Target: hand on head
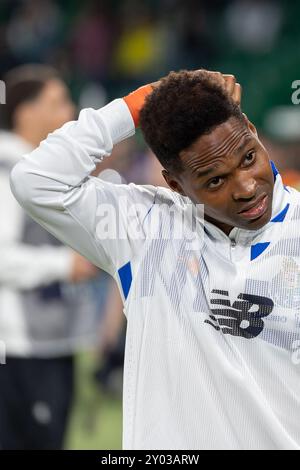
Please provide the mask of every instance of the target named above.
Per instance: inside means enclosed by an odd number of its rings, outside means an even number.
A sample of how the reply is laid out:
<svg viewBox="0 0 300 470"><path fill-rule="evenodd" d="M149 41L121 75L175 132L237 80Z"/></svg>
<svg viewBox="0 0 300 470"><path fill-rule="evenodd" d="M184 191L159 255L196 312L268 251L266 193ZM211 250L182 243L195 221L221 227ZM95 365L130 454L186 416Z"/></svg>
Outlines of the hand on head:
<svg viewBox="0 0 300 470"><path fill-rule="evenodd" d="M135 126L135 127L139 127L139 115L144 103L147 96L152 93L153 89L160 85L160 80L140 87L123 98L127 105L131 113ZM234 102L240 105L241 99L241 93L242 91L240 83L236 83L236 79L234 75L226 74L222 74L221 72L211 71L205 71L210 75L214 78L214 79L227 93L232 98ZM197 74L200 70L195 70L194 73Z"/></svg>

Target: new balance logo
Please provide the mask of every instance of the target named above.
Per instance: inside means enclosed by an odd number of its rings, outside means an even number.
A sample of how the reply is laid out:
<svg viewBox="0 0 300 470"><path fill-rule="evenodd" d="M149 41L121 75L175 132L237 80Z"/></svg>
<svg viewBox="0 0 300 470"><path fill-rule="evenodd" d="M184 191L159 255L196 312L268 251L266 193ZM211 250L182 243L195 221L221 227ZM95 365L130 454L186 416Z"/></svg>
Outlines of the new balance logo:
<svg viewBox="0 0 300 470"><path fill-rule="evenodd" d="M211 306L219 306L211 309L210 319L204 322L209 324L218 331L222 331L222 333L243 337L249 339L256 337L261 333L265 325L262 319L267 316L272 312L274 305L273 301L268 298L255 295L240 293L231 306L228 291L214 289L211 293L219 295L211 299Z"/></svg>

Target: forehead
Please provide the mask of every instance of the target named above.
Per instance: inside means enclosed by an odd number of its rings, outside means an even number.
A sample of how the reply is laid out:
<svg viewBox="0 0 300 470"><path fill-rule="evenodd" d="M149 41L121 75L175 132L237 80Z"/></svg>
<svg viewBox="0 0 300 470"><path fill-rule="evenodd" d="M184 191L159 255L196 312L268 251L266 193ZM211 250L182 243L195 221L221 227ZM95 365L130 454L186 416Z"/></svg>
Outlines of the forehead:
<svg viewBox="0 0 300 470"><path fill-rule="evenodd" d="M191 171L214 165L226 163L226 160L231 156L237 155L249 141L255 138L254 135L245 123L235 118L232 118L218 126L208 134L202 136L198 139L187 149L181 152L180 157L186 169Z"/></svg>
<svg viewBox="0 0 300 470"><path fill-rule="evenodd" d="M54 78L47 81L40 95L41 99L52 100L50 99L55 99L58 97L64 96L67 92L67 88L63 81L59 79Z"/></svg>

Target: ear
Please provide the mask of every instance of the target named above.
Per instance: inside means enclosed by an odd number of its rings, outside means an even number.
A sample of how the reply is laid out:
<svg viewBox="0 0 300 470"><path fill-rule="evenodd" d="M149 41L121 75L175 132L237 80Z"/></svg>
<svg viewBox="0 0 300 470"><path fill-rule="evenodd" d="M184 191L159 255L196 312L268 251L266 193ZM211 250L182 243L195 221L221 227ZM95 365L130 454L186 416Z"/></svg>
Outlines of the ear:
<svg viewBox="0 0 300 470"><path fill-rule="evenodd" d="M252 122L250 121L249 120L245 113L243 113L244 118L247 126L253 134L257 137L258 137L257 129L256 128Z"/></svg>
<svg viewBox="0 0 300 470"><path fill-rule="evenodd" d="M177 177L173 175L167 170L163 169L162 172L162 174L167 184L170 188L172 190L178 193L183 196L187 196L186 195Z"/></svg>

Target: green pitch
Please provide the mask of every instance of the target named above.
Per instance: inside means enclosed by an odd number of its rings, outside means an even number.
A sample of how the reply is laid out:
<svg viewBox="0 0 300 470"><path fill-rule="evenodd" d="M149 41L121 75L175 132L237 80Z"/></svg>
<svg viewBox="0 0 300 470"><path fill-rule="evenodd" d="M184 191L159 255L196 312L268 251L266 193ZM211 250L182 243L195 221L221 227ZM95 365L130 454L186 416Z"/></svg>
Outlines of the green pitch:
<svg viewBox="0 0 300 470"><path fill-rule="evenodd" d="M121 449L122 438L121 437L122 417L121 396L109 396L101 391L95 383L92 376L95 366L95 359L92 354L82 354L77 357L76 366L76 391L73 409L70 420L68 432L66 438L65 449L72 449L84 450L97 449L110 449L112 450Z"/></svg>

